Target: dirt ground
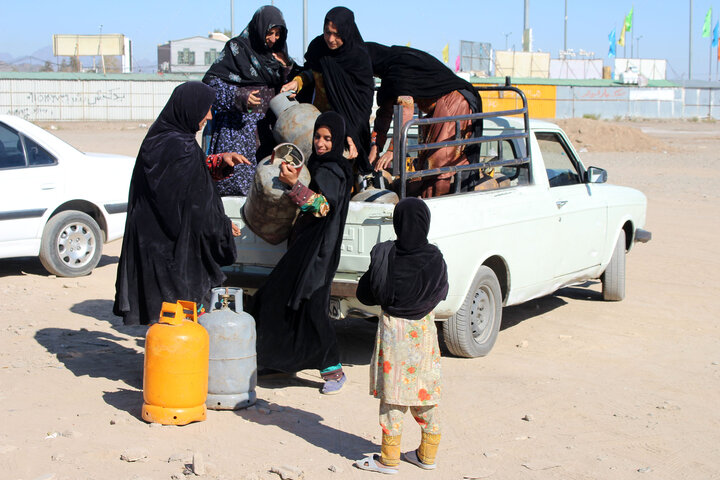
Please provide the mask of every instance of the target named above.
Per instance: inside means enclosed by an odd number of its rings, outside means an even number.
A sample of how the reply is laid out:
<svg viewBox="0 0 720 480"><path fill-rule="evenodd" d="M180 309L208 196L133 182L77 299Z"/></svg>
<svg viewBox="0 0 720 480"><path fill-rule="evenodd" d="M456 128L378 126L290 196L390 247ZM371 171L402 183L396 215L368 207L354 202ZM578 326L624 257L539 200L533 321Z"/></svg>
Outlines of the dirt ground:
<svg viewBox="0 0 720 480"><path fill-rule="evenodd" d="M720 479L720 288L718 240L720 226L720 130L715 122L604 121L580 119L563 121L585 164L607 168L610 182L641 189L649 199L647 227L654 234L651 243L636 245L627 257L627 299L613 304L601 301L599 283L562 289L553 295L504 310L503 326L491 355L476 359L443 357L444 397L441 405L443 433L436 472L425 472L403 463L397 479ZM207 421L180 427L149 425L140 419L144 328L126 327L111 313L115 275L121 240L106 245L100 265L90 276L74 279L50 277L36 259L0 260L0 414L0 470L6 479L172 479L193 478L188 468L195 456L202 479L279 479L270 469L285 469L286 477L320 479L380 478L352 467L352 461L379 449L378 402L367 395L368 367L375 326L362 320L339 321L338 332L349 381L339 396L321 396L317 371L302 371L297 376L262 380L257 389L259 407L233 412L209 411ZM136 154L147 124L54 124L52 132L83 150ZM408 415L402 450L414 449L419 440L419 430Z"/></svg>

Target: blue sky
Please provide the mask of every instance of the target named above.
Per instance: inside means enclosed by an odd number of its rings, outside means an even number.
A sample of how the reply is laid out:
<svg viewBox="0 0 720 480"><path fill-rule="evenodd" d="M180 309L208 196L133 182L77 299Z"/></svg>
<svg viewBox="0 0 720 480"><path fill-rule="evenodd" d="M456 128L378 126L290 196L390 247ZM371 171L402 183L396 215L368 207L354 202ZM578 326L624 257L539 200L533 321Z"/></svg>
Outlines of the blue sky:
<svg viewBox="0 0 720 480"><path fill-rule="evenodd" d="M132 40L135 59L149 60L146 71L151 70L156 60L156 46L169 40L207 34L215 28L230 28L230 0L185 1L151 0L100 1L80 0L69 2L38 0L31 2L3 2L0 36L0 51L17 58L50 46L53 33L99 34L101 24L103 33L123 33ZM482 0L348 1L343 3L321 0L308 0L308 40L321 33L324 15L331 7L341 4L353 10L360 30L365 39L388 44L410 44L440 57L442 48L449 42L451 65L459 52L459 40L490 42L496 50L521 49L524 0ZM608 35L614 27L619 35L625 15L634 7L633 56L668 60L667 76L671 79L688 79L690 0L659 2L655 0L606 0L602 1L568 0L567 48L593 52L608 65ZM529 22L533 32L533 49L551 53L554 59L563 48L565 0L530 0ZM712 27L720 16L720 0L693 0L692 31L692 71L694 79L707 80L710 63L710 39L700 37L707 8L713 7ZM275 0L274 4L283 11L289 30L290 55L299 60L302 55L302 0ZM267 2L235 0L234 27L236 34L245 26L256 9ZM618 56L631 55L629 37L625 49L617 47ZM716 79L716 50L712 56L712 78Z"/></svg>

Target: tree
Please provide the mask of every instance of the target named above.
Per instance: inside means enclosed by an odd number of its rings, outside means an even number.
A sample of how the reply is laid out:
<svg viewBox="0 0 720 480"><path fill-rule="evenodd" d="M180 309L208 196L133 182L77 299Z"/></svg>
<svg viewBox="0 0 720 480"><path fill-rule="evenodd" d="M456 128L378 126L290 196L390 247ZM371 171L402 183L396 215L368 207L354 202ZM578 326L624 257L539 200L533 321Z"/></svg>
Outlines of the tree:
<svg viewBox="0 0 720 480"><path fill-rule="evenodd" d="M42 72L54 72L54 69L52 63L48 61L45 61L44 65L41 67L39 71Z"/></svg>

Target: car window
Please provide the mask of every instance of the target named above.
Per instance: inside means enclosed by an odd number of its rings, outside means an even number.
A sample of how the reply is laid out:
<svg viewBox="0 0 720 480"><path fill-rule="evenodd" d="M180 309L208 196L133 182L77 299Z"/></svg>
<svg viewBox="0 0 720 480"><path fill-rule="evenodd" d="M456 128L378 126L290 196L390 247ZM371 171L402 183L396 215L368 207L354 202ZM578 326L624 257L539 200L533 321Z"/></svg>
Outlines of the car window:
<svg viewBox="0 0 720 480"><path fill-rule="evenodd" d="M22 167L26 166L26 164L21 141L18 133L4 124L0 123L0 169Z"/></svg>
<svg viewBox="0 0 720 480"><path fill-rule="evenodd" d="M553 132L537 132L536 136L545 165L550 186L553 187L582 183L582 176L579 171L577 164L569 150L560 136Z"/></svg>
<svg viewBox="0 0 720 480"><path fill-rule="evenodd" d="M511 160L523 156L515 149L516 145L510 140L505 140L482 143L480 149L480 161L505 160ZM494 167L492 170L493 177L499 182L501 186L507 186L503 181L505 176L510 182L510 186L523 185L528 184L529 175L528 174L528 164L517 166Z"/></svg>
<svg viewBox="0 0 720 480"><path fill-rule="evenodd" d="M56 163L55 157L48 152L33 140L28 137L23 135L22 137L24 141L26 154L28 163L30 166L51 165Z"/></svg>

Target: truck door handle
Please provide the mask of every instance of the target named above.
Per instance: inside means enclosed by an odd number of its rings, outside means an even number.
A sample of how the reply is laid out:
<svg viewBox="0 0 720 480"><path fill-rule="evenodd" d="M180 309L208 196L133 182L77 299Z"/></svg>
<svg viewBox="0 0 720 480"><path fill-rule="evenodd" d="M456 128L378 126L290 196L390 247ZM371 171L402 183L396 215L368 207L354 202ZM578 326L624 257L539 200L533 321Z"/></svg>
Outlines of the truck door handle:
<svg viewBox="0 0 720 480"><path fill-rule="evenodd" d="M567 200L559 200L555 202L558 209L562 208L567 202Z"/></svg>
<svg viewBox="0 0 720 480"><path fill-rule="evenodd" d="M56 188L56 184L52 183L45 183L47 184L43 184L40 186L41 190L52 190Z"/></svg>

